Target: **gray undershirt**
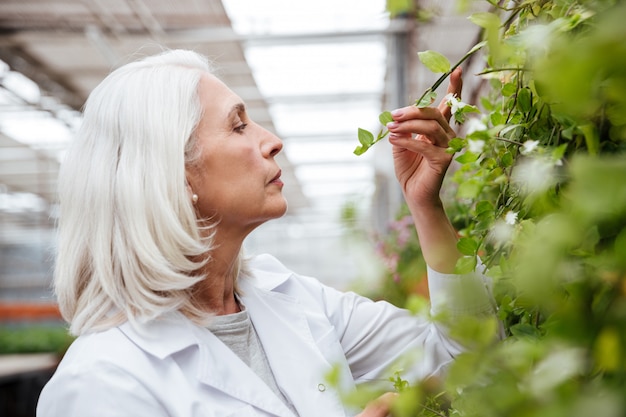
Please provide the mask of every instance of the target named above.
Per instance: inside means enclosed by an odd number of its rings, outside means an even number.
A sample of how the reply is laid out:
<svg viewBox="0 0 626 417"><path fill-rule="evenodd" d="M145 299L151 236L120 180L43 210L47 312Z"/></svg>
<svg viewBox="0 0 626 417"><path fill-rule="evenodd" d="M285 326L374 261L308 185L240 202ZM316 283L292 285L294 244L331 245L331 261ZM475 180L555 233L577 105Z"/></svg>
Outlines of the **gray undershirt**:
<svg viewBox="0 0 626 417"><path fill-rule="evenodd" d="M278 387L264 351L257 334L247 312L242 305L242 311L237 313L219 316L215 316L208 328L213 333L265 382L270 388L287 406L296 416L298 415L294 407L283 394Z"/></svg>

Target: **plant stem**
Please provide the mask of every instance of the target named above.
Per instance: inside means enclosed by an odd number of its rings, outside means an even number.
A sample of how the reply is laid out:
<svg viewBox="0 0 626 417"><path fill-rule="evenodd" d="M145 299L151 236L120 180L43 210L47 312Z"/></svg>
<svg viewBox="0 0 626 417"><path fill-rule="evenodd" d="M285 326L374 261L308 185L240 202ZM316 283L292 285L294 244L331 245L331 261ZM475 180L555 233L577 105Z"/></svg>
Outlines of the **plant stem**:
<svg viewBox="0 0 626 417"><path fill-rule="evenodd" d="M501 68L494 68L486 69L476 74L479 75L483 75L496 72L509 71L523 71L527 72L531 70L526 68L514 67L503 67Z"/></svg>
<svg viewBox="0 0 626 417"><path fill-rule="evenodd" d="M417 103L421 102L424 97L429 93L436 90L451 73L473 54L482 48L486 44L483 42L481 42L468 51L456 64L451 67L449 71L440 76L430 88L424 91L423 95L415 102Z"/></svg>
<svg viewBox="0 0 626 417"><path fill-rule="evenodd" d="M427 406L422 404L421 407L430 412L438 416L443 417L447 417L447 416Z"/></svg>
<svg viewBox="0 0 626 417"><path fill-rule="evenodd" d="M497 136L493 138L494 139L510 143L520 146L523 146L523 143L509 139Z"/></svg>

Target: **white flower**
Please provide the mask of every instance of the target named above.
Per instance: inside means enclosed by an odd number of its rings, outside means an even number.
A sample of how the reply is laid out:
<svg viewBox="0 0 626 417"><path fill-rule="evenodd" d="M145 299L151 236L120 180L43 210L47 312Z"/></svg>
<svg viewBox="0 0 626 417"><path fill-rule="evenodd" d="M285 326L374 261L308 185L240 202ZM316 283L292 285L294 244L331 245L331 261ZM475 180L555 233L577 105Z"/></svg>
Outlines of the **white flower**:
<svg viewBox="0 0 626 417"><path fill-rule="evenodd" d="M549 25L539 24L534 24L521 31L516 38L521 44L520 46L529 51L546 51L548 44L547 39L551 39L554 33L556 28L554 24Z"/></svg>
<svg viewBox="0 0 626 417"><path fill-rule="evenodd" d="M468 150L473 153L477 153L477 154L482 152L485 145L485 141L483 140L474 140L470 139L469 141L468 139Z"/></svg>
<svg viewBox="0 0 626 417"><path fill-rule="evenodd" d="M553 162L545 158L528 158L523 160L513 168L512 177L512 183L520 187L523 192L527 194L544 191L556 182Z"/></svg>
<svg viewBox="0 0 626 417"><path fill-rule="evenodd" d="M457 111L461 110L469 104L463 102L459 99L453 94L449 92L444 98L447 104L451 106L452 115L457 113Z"/></svg>
<svg viewBox="0 0 626 417"><path fill-rule="evenodd" d="M534 151L538 146L539 142L540 141L534 140L528 140L524 142L520 151L523 155L527 155Z"/></svg>
<svg viewBox="0 0 626 417"><path fill-rule="evenodd" d="M515 231L513 226L501 220L497 221L489 232L487 237L490 242L499 247L506 245L511 242L514 236Z"/></svg>
<svg viewBox="0 0 626 417"><path fill-rule="evenodd" d="M482 131L487 130L487 126L481 121L477 118L473 117L468 119L465 125L466 127L466 134L469 135L477 131Z"/></svg>
<svg viewBox="0 0 626 417"><path fill-rule="evenodd" d="M453 114L455 114L459 111L461 110L469 104L462 102L462 101L457 99L456 102L452 102L451 106L451 110Z"/></svg>
<svg viewBox="0 0 626 417"><path fill-rule="evenodd" d="M509 211L505 216L505 223L511 225L515 225L516 221L517 221L518 213L513 211Z"/></svg>
<svg viewBox="0 0 626 417"><path fill-rule="evenodd" d="M456 97L454 93L449 93L445 95L443 99L447 104L451 104L451 100L456 100Z"/></svg>

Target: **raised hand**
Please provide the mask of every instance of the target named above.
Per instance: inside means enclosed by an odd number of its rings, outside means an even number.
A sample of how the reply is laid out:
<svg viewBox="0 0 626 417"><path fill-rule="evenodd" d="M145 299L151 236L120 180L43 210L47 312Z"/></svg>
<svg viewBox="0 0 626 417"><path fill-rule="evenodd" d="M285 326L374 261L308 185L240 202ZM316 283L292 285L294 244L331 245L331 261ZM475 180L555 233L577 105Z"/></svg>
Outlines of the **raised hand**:
<svg viewBox="0 0 626 417"><path fill-rule="evenodd" d="M451 110L444 98L437 108L431 107L419 108L415 106L404 107L391 112L394 121L386 125L389 132L389 140L393 147L393 152L395 171L397 178L401 185L405 197L409 203L422 204L428 204L438 201L441 184L446 171L452 159L452 155L446 152L449 140L457 136L448 123L451 115ZM460 97L462 86L462 75L460 67L451 74L448 92Z"/></svg>
<svg viewBox="0 0 626 417"><path fill-rule="evenodd" d="M424 258L429 266L435 270L444 273L452 273L460 254L456 247L457 235L445 213L439 194L444 177L453 155L446 151L449 140L457 136L448 123L451 115L451 109L443 99L438 108L431 107L421 108L414 106L405 107L392 112L394 121L386 126L390 132L389 140L393 147L393 153L395 172L414 220ZM448 92L460 96L462 86L461 71L458 67L451 75Z"/></svg>

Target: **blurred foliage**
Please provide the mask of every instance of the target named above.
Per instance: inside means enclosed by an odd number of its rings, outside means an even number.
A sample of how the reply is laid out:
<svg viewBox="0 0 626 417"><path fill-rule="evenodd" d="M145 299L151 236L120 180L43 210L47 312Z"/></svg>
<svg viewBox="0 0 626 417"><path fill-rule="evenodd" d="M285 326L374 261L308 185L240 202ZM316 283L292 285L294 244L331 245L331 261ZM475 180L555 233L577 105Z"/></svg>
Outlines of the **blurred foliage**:
<svg viewBox="0 0 626 417"><path fill-rule="evenodd" d="M51 352L59 354L61 356L67 349L73 340L73 337L69 335L65 327L56 325L55 326L29 325L11 326L5 325L0 328L0 354L35 353L44 353Z"/></svg>
<svg viewBox="0 0 626 417"><path fill-rule="evenodd" d="M455 168L446 180L455 195L446 204L460 235L459 248L464 256L457 265L457 273L469 272L479 260L488 267L505 337L496 343L485 337L494 322L475 320L451 324L452 330L471 349L457 358L443 381L403 386L393 416L576 417L596 415L606 417L626 416L626 157L626 2L615 0L488 0L490 11L473 14L468 18L482 29L484 69L479 75L483 80L478 113L469 115L462 130L464 137L451 140L450 151L457 153ZM398 243L404 211L379 245L390 269L385 279L383 295L398 303L412 303L412 281L423 274L423 261L414 234ZM458 1L459 10L471 10L471 0ZM396 373L393 386L399 386Z"/></svg>
<svg viewBox="0 0 626 417"><path fill-rule="evenodd" d="M405 306L415 293L427 297L426 278L426 265L422 255L413 221L408 209L405 205L398 214L396 220L390 223L388 231L384 236L376 237L375 252L382 261L385 268L385 274L380 286L375 294L369 295L375 298L385 300L397 306Z"/></svg>

